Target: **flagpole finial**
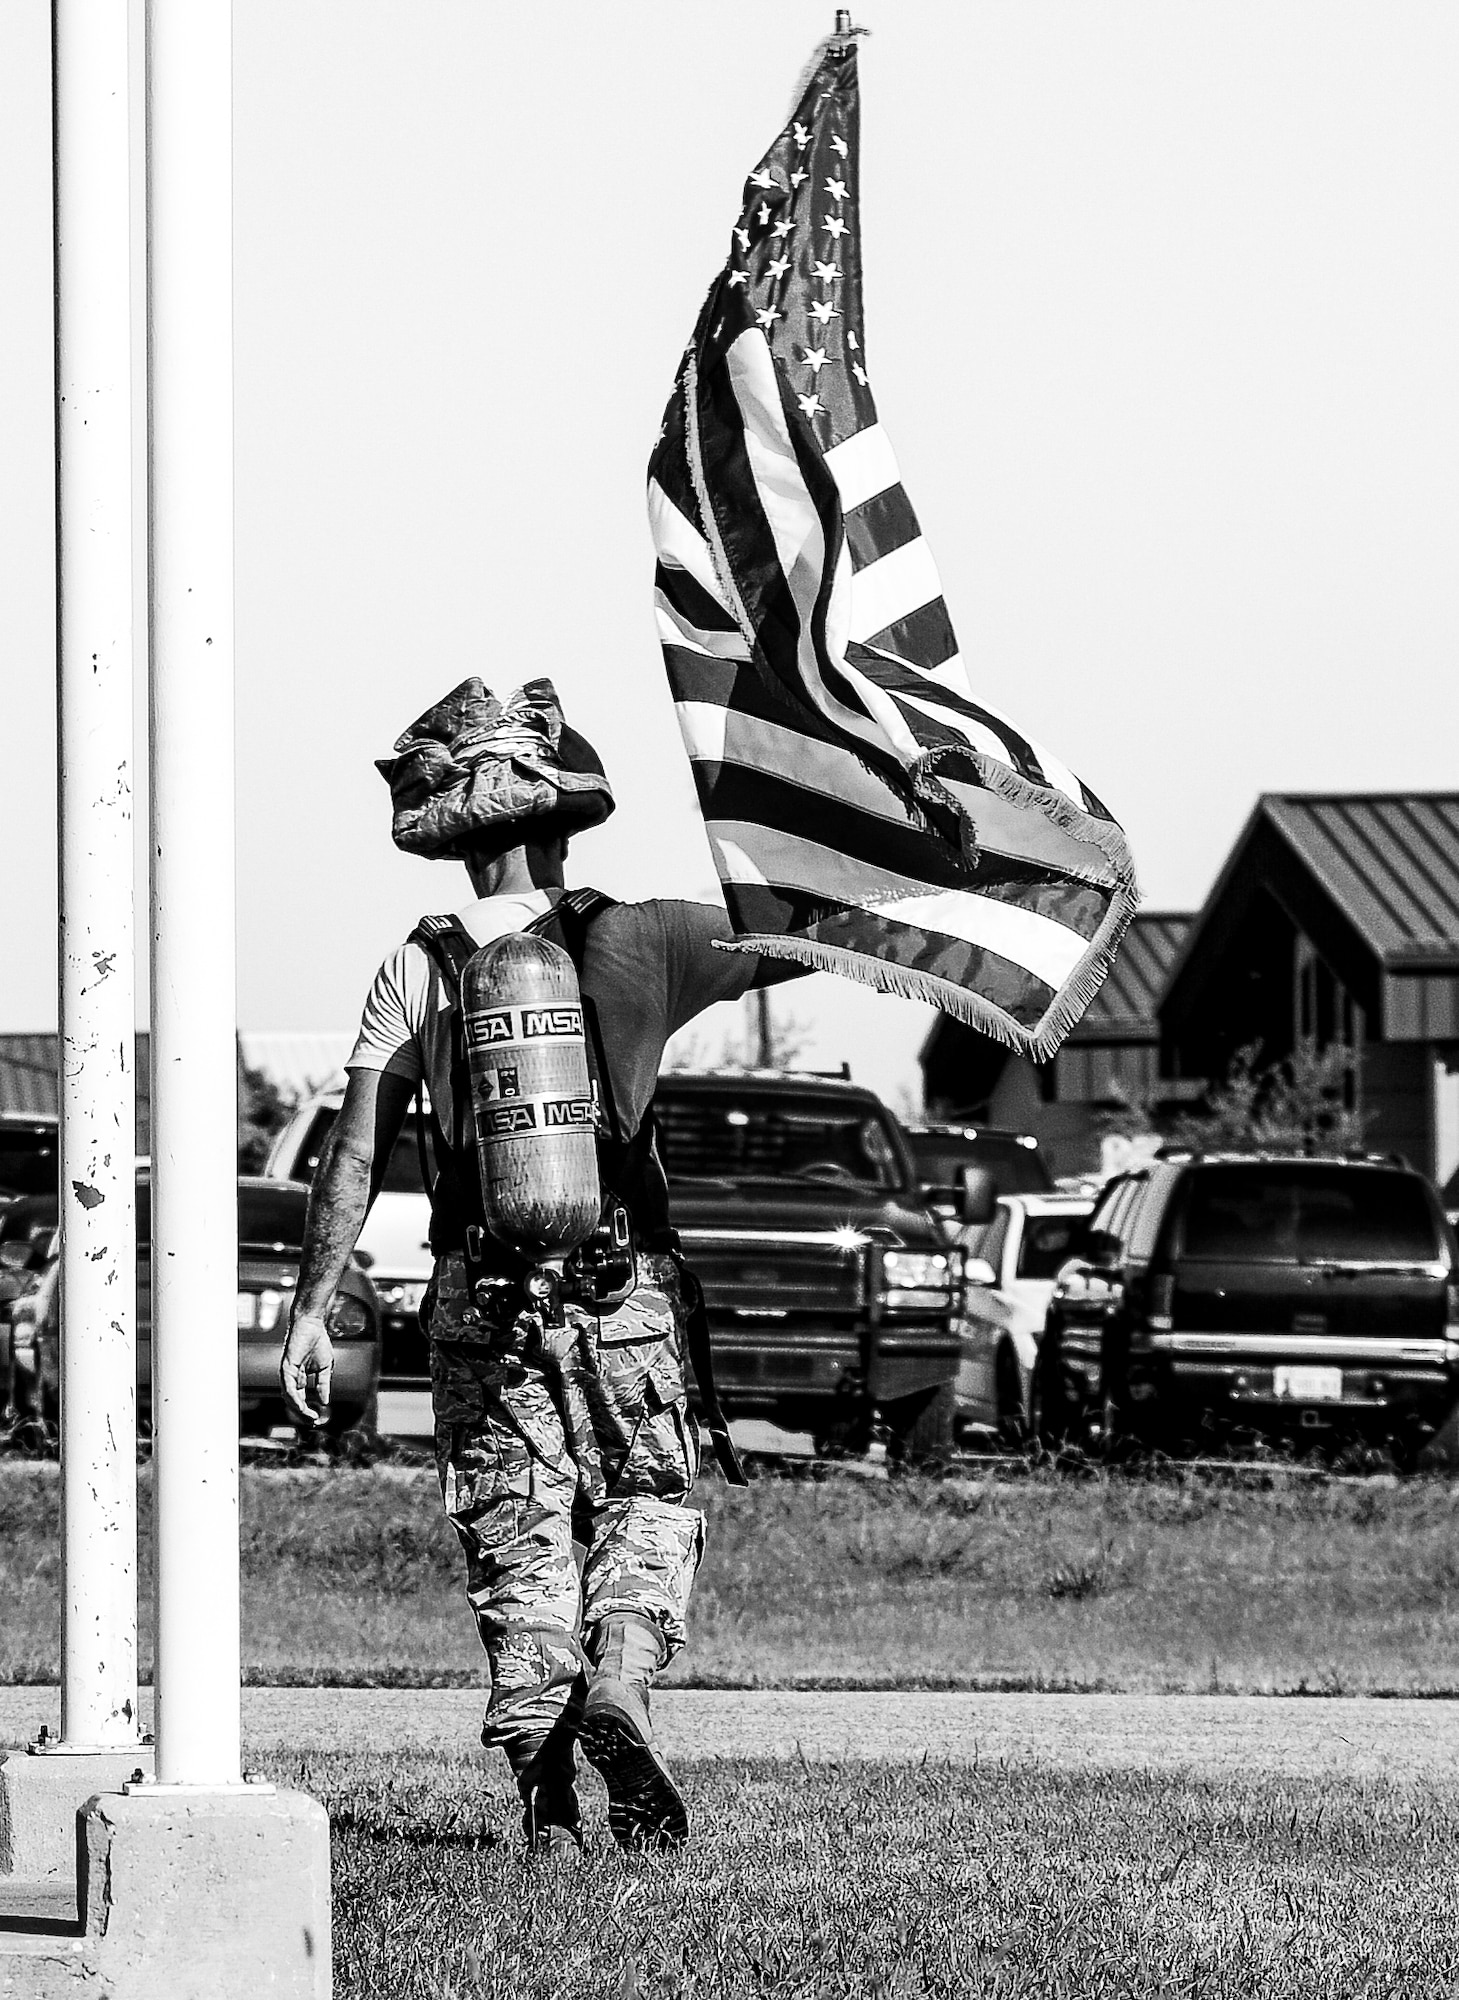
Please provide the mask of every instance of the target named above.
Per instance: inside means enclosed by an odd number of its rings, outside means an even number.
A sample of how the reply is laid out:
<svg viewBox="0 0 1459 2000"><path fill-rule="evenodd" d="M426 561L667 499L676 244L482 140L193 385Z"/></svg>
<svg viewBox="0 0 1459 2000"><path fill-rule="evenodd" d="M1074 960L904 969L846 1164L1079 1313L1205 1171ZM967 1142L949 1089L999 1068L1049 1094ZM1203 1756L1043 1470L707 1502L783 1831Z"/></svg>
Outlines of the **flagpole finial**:
<svg viewBox="0 0 1459 2000"><path fill-rule="evenodd" d="M837 8L835 18L835 26L832 39L845 41L851 43L858 37L870 35L871 30L854 24L851 9Z"/></svg>

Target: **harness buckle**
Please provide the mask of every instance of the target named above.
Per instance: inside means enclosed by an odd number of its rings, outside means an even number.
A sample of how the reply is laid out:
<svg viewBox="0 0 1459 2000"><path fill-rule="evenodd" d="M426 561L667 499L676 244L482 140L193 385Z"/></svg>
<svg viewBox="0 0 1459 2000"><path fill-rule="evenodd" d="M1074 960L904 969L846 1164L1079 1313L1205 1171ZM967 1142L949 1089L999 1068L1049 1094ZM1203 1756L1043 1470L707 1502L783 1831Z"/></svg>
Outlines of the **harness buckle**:
<svg viewBox="0 0 1459 2000"><path fill-rule="evenodd" d="M485 1231L481 1225L473 1223L467 1225L464 1232L464 1244L467 1263L479 1265L485 1261Z"/></svg>

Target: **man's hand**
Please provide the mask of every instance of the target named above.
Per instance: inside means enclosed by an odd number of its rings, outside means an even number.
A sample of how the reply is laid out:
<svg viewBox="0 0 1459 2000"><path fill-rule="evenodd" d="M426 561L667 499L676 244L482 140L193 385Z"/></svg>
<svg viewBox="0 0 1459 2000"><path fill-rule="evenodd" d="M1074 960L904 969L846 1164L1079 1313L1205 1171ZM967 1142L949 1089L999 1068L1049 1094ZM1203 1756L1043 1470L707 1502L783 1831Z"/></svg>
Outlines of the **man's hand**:
<svg viewBox="0 0 1459 2000"><path fill-rule="evenodd" d="M292 1419L300 1425L317 1428L327 1421L333 1369L333 1343L322 1315L292 1311L281 1362L280 1377L286 1407Z"/></svg>

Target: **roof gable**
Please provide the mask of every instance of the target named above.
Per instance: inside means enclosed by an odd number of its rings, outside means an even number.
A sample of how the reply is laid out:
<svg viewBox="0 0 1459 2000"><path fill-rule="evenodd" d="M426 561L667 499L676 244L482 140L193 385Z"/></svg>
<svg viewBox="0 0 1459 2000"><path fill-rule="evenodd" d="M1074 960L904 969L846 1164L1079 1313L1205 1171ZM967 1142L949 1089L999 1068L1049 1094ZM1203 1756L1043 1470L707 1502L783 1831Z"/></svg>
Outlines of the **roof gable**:
<svg viewBox="0 0 1459 2000"><path fill-rule="evenodd" d="M1260 808L1315 875L1370 949L1392 970L1407 959L1439 960L1459 968L1459 793L1410 793L1406 794L1276 795L1262 799Z"/></svg>
<svg viewBox="0 0 1459 2000"><path fill-rule="evenodd" d="M1459 793L1266 794L1258 801L1168 972L1160 1011L1167 1033L1187 1015L1209 980L1220 976L1239 924L1263 891L1273 895L1367 1009L1378 1010L1395 973L1459 973Z"/></svg>

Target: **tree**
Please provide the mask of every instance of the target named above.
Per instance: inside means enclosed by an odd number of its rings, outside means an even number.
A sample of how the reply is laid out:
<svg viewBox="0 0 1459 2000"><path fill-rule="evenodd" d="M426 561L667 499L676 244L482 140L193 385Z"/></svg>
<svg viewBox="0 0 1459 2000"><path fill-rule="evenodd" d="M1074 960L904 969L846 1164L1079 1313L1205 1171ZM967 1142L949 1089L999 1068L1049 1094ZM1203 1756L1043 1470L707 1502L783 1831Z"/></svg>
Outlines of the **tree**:
<svg viewBox="0 0 1459 2000"><path fill-rule="evenodd" d="M262 1170L274 1137L283 1127L297 1106L297 1093L281 1085L266 1071L246 1066L240 1054L238 1066L238 1168L242 1173L256 1173Z"/></svg>
<svg viewBox="0 0 1459 2000"><path fill-rule="evenodd" d="M1363 1146L1364 1117L1350 1102L1353 1059L1350 1050L1335 1044L1321 1050L1302 1043L1290 1057L1263 1069L1256 1068L1261 1044L1251 1043L1236 1051L1224 1077L1207 1091L1202 1111L1181 1116L1168 1134L1175 1143L1211 1150L1284 1150L1308 1154L1353 1151Z"/></svg>

